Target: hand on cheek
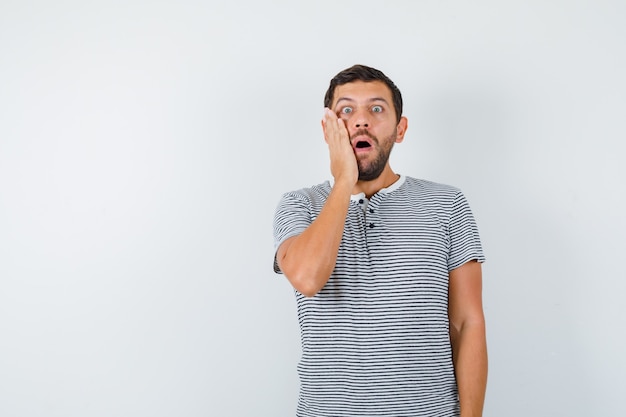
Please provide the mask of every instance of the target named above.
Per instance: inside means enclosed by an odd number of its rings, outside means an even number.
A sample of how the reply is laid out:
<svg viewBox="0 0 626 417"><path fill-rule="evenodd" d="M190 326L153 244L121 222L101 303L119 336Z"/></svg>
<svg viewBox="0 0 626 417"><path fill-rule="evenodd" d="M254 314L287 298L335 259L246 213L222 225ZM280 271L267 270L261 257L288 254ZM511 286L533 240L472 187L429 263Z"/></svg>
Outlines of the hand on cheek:
<svg viewBox="0 0 626 417"><path fill-rule="evenodd" d="M346 178L355 184L358 177L358 168L354 153L344 121L329 109L327 107L324 112L324 116L322 120L322 124L325 140L328 145L329 149L331 165L331 171L336 180L340 178Z"/></svg>

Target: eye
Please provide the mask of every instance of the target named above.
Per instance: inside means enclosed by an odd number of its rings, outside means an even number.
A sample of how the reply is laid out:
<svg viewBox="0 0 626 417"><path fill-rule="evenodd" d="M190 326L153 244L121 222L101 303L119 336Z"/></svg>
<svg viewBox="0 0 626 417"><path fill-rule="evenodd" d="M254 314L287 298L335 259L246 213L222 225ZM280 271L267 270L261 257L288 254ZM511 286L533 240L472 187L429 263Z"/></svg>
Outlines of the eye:
<svg viewBox="0 0 626 417"><path fill-rule="evenodd" d="M381 113L383 110L382 106L378 105L374 105L376 106L373 106L371 110L373 111L371 112L377 113Z"/></svg>
<svg viewBox="0 0 626 417"><path fill-rule="evenodd" d="M344 114L348 114L352 113L353 109L350 107L346 107L348 106L341 108L340 113Z"/></svg>

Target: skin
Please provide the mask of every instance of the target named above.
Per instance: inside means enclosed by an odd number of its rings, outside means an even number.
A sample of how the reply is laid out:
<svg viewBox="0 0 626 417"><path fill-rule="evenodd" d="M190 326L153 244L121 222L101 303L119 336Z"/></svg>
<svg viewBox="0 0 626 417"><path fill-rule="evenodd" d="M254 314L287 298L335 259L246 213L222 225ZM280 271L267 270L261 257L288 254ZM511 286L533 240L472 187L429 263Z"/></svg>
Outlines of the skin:
<svg viewBox="0 0 626 417"><path fill-rule="evenodd" d="M459 394L461 417L478 417L482 416L486 388L488 368L488 359L486 341L486 329L482 303L482 271L481 264L476 261L471 261L449 272L449 291L448 312L450 323L450 334L453 356L453 361Z"/></svg>
<svg viewBox="0 0 626 417"><path fill-rule="evenodd" d="M325 110L322 122L324 135L329 151L331 173L334 178L334 185L324 206L316 220L301 234L288 239L278 248L277 255L279 266L294 288L305 296L312 297L324 287L335 266L351 195L363 192L368 198L397 181L399 177L390 167L388 157L394 144L402 142L408 125L406 117L397 120L390 89L381 81L366 82L356 81L336 87L331 108ZM471 261L451 271L449 275L449 305L450 335L462 417L478 417L482 415L487 376L487 355L484 317L482 303L482 275L480 262ZM375 177L362 177L382 158L383 162ZM360 148L358 142L367 142L372 146Z"/></svg>

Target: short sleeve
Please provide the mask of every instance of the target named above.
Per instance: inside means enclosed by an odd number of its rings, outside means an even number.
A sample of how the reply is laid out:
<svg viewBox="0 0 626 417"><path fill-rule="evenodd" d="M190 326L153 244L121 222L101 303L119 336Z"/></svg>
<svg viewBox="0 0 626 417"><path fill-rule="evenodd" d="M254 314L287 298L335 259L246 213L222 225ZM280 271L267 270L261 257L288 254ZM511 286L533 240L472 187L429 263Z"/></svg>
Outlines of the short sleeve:
<svg viewBox="0 0 626 417"><path fill-rule="evenodd" d="M455 197L451 211L449 223L449 228L450 250L448 260L448 271L455 269L469 261L476 260L483 263L485 260L478 230L476 223L468 202L463 193L459 191Z"/></svg>
<svg viewBox="0 0 626 417"><path fill-rule="evenodd" d="M281 244L289 238L301 234L312 222L311 207L310 203L306 197L300 194L294 192L290 192L283 195L278 204L275 212L273 225L274 241L274 272L278 273L282 273L278 265L276 258L276 252Z"/></svg>

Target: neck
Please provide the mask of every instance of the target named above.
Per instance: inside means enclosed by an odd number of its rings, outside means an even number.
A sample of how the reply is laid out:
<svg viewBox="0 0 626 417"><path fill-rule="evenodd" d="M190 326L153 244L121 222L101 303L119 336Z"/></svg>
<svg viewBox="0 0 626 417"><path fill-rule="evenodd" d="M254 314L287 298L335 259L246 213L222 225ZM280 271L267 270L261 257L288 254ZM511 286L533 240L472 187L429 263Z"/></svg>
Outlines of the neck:
<svg viewBox="0 0 626 417"><path fill-rule="evenodd" d="M373 180L367 181L360 181L360 180L356 183L352 194L358 194L362 192L369 198L375 194L382 189L390 186L398 180L400 176L393 171L388 164L384 170L379 177Z"/></svg>

